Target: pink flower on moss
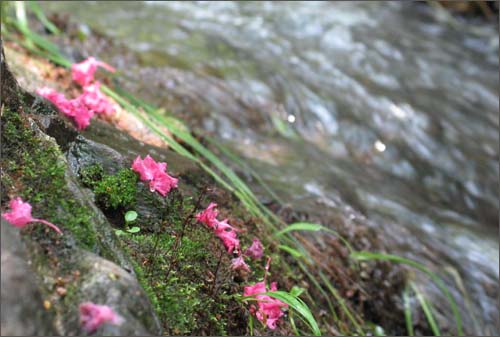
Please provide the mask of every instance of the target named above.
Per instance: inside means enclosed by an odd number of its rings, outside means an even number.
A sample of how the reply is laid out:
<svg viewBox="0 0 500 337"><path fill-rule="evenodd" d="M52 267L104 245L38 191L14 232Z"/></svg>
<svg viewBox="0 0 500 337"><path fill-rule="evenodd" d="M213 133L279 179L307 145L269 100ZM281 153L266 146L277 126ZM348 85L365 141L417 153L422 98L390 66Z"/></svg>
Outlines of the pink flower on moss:
<svg viewBox="0 0 500 337"><path fill-rule="evenodd" d="M206 209L199 213L195 215L195 218L200 222L206 225L210 228L214 228L218 222L216 218L218 214L217 208L216 210L217 204L212 202L211 202Z"/></svg>
<svg viewBox="0 0 500 337"><path fill-rule="evenodd" d="M83 93L80 97L80 100L85 104L87 108L95 113L109 115L113 114L115 112L115 108L113 104L109 100L100 90L100 83L96 81L94 84L91 84L83 88Z"/></svg>
<svg viewBox="0 0 500 337"><path fill-rule="evenodd" d="M111 72L115 72L115 69L107 64L101 61L97 61L94 57L90 57L85 60L81 62L72 65L72 80L84 87L88 85L93 82L95 73L98 67L101 67Z"/></svg>
<svg viewBox="0 0 500 337"><path fill-rule="evenodd" d="M228 224L228 219L225 219L221 221L215 220L214 230L216 235L225 232L233 231L238 232L242 231Z"/></svg>
<svg viewBox="0 0 500 337"><path fill-rule="evenodd" d="M107 322L115 325L119 325L123 322L123 318L114 312L112 308L106 305L98 305L91 302L86 302L79 305L80 319L80 323L85 331L88 333L92 333L103 324Z"/></svg>
<svg viewBox="0 0 500 337"><path fill-rule="evenodd" d="M260 240L254 237L252 245L248 248L246 250L243 254L250 257L253 259L260 259L263 255L263 246Z"/></svg>
<svg viewBox="0 0 500 337"><path fill-rule="evenodd" d="M10 223L14 226L21 228L32 222L37 222L42 223L48 226L57 232L57 233L62 234L61 230L55 225L45 220L41 219L33 218L31 214L32 206L28 203L23 201L21 198L18 197L11 200L9 204L11 211L3 213L2 216Z"/></svg>
<svg viewBox="0 0 500 337"><path fill-rule="evenodd" d="M239 230L228 224L228 220L226 219L222 221L215 220L214 230L214 234L222 241L228 253L231 253L236 250L239 250L240 246L240 242L237 236L237 233Z"/></svg>
<svg viewBox="0 0 500 337"><path fill-rule="evenodd" d="M232 269L235 270L244 270L248 272L250 272L251 271L249 266L246 263L243 258L243 256L239 256L239 257L232 259L231 266Z"/></svg>
<svg viewBox="0 0 500 337"><path fill-rule="evenodd" d="M80 95L77 99L68 100L63 94L59 93L53 89L45 87L36 91L39 95L47 99L53 103L62 113L73 118L79 130L85 129L90 123L90 121L94 114L93 110L89 110L82 100Z"/></svg>
<svg viewBox="0 0 500 337"><path fill-rule="evenodd" d="M149 181L149 185L151 192L158 191L163 197L173 188L177 188L178 179L171 176L166 173L167 164L163 162L158 163L148 155L142 160L139 155L133 162L132 165L132 169L137 172L138 172L142 181Z"/></svg>
<svg viewBox="0 0 500 337"><path fill-rule="evenodd" d="M259 295L268 291L265 284L265 280L261 282L259 282L252 286L244 286L244 296L254 296L258 301L258 310L253 305L251 308L251 312L262 322L267 325L270 329L275 330L278 320L284 315L282 308L288 307L288 305L270 296L266 295ZM277 286L276 282L271 283L269 291L277 291Z"/></svg>

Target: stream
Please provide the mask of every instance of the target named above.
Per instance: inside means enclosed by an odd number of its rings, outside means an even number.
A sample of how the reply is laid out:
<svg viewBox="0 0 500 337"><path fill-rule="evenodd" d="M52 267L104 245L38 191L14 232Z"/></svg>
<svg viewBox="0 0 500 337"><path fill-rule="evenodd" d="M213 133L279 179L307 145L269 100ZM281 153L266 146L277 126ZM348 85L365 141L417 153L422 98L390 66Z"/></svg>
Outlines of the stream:
<svg viewBox="0 0 500 337"><path fill-rule="evenodd" d="M48 11L68 12L75 19L127 46L138 56L133 63L116 53L98 55L134 80L127 89L185 119L194 128L211 136L243 157L289 208L306 212L326 212L341 209L348 222L360 216L364 224L375 228L391 253L414 259L443 274L448 273L447 282L459 304L467 331L483 335L500 333L498 306L499 248L498 240L499 128L498 26L480 21L465 21L432 11L425 4L390 2L149 2L94 2L43 2ZM449 311L438 290L426 282L425 290L439 311ZM265 199L264 193L256 188L258 195Z"/></svg>

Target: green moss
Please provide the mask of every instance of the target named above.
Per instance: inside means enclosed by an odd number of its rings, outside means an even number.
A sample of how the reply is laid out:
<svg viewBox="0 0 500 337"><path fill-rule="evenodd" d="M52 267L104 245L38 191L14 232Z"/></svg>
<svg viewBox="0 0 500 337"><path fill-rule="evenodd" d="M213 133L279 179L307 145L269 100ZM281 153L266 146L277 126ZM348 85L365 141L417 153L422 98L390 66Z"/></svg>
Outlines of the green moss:
<svg viewBox="0 0 500 337"><path fill-rule="evenodd" d="M8 190L3 193L19 196L32 204L34 216L46 219L61 227L63 231L70 230L79 245L90 250L94 250L96 246L96 237L90 222L91 212L77 203L72 197L72 193L68 189L65 176L66 170L65 162L61 160L62 154L56 144L36 136L25 118L16 112L4 109L1 119L2 125L1 145L2 153L1 165L2 169L2 186ZM44 233L43 226L37 226L31 233L36 236Z"/></svg>
<svg viewBox="0 0 500 337"><path fill-rule="evenodd" d="M79 173L79 177L83 185L92 189L94 189L98 182L102 180L104 175L104 171L102 166L98 164L94 164L80 169Z"/></svg>
<svg viewBox="0 0 500 337"><path fill-rule="evenodd" d="M228 335L228 320L234 319L228 313L228 305L238 305L232 297L227 295L233 283L231 273L222 273L223 268L219 265L228 265L228 256L222 251L217 251L218 246L212 233L192 220L185 221L190 213L193 206L190 198L179 199L175 197L171 205L176 205L175 209L165 215L164 227L157 233L124 236L125 241L134 260L135 269L139 280L152 302L158 316L164 324L167 333L176 335L191 334ZM225 260L219 262L219 253ZM211 279L216 273L218 278Z"/></svg>
<svg viewBox="0 0 500 337"><path fill-rule="evenodd" d="M80 179L85 186L92 188L95 194L97 203L103 208L107 210L127 209L134 206L136 200L137 186L137 182L138 178L135 172L128 168L119 170L115 175L104 175L103 167L97 164L96 164L80 169Z"/></svg>

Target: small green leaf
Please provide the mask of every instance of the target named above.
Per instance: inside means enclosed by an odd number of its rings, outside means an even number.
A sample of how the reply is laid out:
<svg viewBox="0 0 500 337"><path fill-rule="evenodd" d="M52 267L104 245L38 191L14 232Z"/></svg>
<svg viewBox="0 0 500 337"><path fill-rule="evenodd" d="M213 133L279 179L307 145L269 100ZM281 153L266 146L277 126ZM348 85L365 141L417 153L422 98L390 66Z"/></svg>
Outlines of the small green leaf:
<svg viewBox="0 0 500 337"><path fill-rule="evenodd" d="M297 250L285 245L279 245L278 248L285 251L290 254L294 257L298 258L303 256L303 254L302 254L298 251Z"/></svg>
<svg viewBox="0 0 500 337"><path fill-rule="evenodd" d="M293 286L291 290L290 289L290 294L295 297L299 297L305 290L306 289L297 286Z"/></svg>
<svg viewBox="0 0 500 337"><path fill-rule="evenodd" d="M132 222L136 220L138 216L137 212L133 211L127 211L125 214L125 221L128 223Z"/></svg>
<svg viewBox="0 0 500 337"><path fill-rule="evenodd" d="M290 294L290 293L282 291L272 291L270 292L262 293L262 295L267 295L277 299L287 304L299 314L302 316L309 326L313 335L320 337L321 333L318 325L308 306L299 298Z"/></svg>
<svg viewBox="0 0 500 337"><path fill-rule="evenodd" d="M115 234L116 236L120 236L126 233L122 230L117 229L116 231L115 229Z"/></svg>
<svg viewBox="0 0 500 337"><path fill-rule="evenodd" d="M127 230L127 232L132 233L136 233L140 231L140 228L136 226L133 227Z"/></svg>

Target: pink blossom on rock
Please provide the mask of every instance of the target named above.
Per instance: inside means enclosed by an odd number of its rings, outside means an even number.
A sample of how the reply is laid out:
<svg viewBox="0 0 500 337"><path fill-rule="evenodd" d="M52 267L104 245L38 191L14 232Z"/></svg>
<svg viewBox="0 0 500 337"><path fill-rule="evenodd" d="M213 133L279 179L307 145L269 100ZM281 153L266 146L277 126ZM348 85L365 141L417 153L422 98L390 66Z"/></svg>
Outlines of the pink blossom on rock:
<svg viewBox="0 0 500 337"><path fill-rule="evenodd" d="M216 218L218 214L217 208L216 210L217 204L212 202L211 202L206 209L199 213L195 215L195 218L200 222L206 225L210 228L214 228L218 222Z"/></svg>
<svg viewBox="0 0 500 337"><path fill-rule="evenodd" d="M80 97L81 101L85 104L87 108L95 113L109 115L113 114L115 112L115 108L113 104L109 100L100 90L100 83L97 81L93 84L88 85L83 88L83 93Z"/></svg>
<svg viewBox="0 0 500 337"><path fill-rule="evenodd" d="M158 191L163 197L173 188L177 188L178 179L171 176L166 173L167 164L163 162L158 163L148 155L142 160L139 155L133 162L132 165L132 169L137 172L138 172L142 181L150 181L149 185L151 192Z"/></svg>
<svg viewBox="0 0 500 337"><path fill-rule="evenodd" d="M107 64L101 61L97 61L94 57L90 57L85 60L81 62L72 65L72 80L84 87L90 84L94 79L94 75L96 71L99 66L111 72L115 72L115 69Z"/></svg>
<svg viewBox="0 0 500 337"><path fill-rule="evenodd" d="M48 226L53 229L60 234L62 234L61 230L55 225L45 220L41 219L33 218L31 214L32 206L28 202L24 202L20 197L18 197L11 200L9 204L11 211L3 213L2 216L10 223L16 227L22 228L31 222L39 222L44 224Z"/></svg>
<svg viewBox="0 0 500 337"><path fill-rule="evenodd" d="M69 112L66 113L67 115L72 116L79 130L83 130L90 125L90 121L94 114L94 112L88 109L86 105L81 100L82 95L77 98L69 101L71 107Z"/></svg>
<svg viewBox="0 0 500 337"><path fill-rule="evenodd" d="M77 126L77 128L81 130L86 128L90 124L90 120L94 114L92 110L89 110L82 100L82 95L75 99L69 100L62 94L50 88L44 87L36 91L39 95L47 99L53 103L62 113L73 118Z"/></svg>
<svg viewBox="0 0 500 337"><path fill-rule="evenodd" d="M252 271L250 269L250 268L245 262L242 256L239 256L239 257L232 259L231 265L232 264L231 268L234 270L244 270L248 272Z"/></svg>
<svg viewBox="0 0 500 337"><path fill-rule="evenodd" d="M268 291L266 289L265 281L260 282L252 286L244 286L244 296L254 296L258 301L258 310L252 308L255 315L259 320L267 325L270 329L274 330L278 321L284 314L281 309L288 307L288 305L270 296L266 295L259 295ZM277 286L276 282L272 282L270 286L270 291L277 291Z"/></svg>
<svg viewBox="0 0 500 337"><path fill-rule="evenodd" d="M119 325L123 322L123 318L114 312L112 308L106 305L98 305L91 302L86 302L79 305L80 319L80 323L85 331L89 333L93 332L104 323L108 322L115 325Z"/></svg>
<svg viewBox="0 0 500 337"><path fill-rule="evenodd" d="M171 189L173 188L177 188L177 185L178 179L171 176L164 172L157 172L156 176L151 180L149 185L150 187L150 191L152 192L156 191L162 195L162 196L166 196Z"/></svg>
<svg viewBox="0 0 500 337"><path fill-rule="evenodd" d="M164 166L159 167L159 165L165 164L165 170L166 168L166 163L157 163L148 155L142 160L139 155L133 162L132 167L133 170L139 173L140 179L144 181L153 179L157 170Z"/></svg>
<svg viewBox="0 0 500 337"><path fill-rule="evenodd" d="M260 259L263 255L263 246L260 240L254 237L252 245L248 248L246 250L244 253L244 255L248 256L254 259Z"/></svg>

